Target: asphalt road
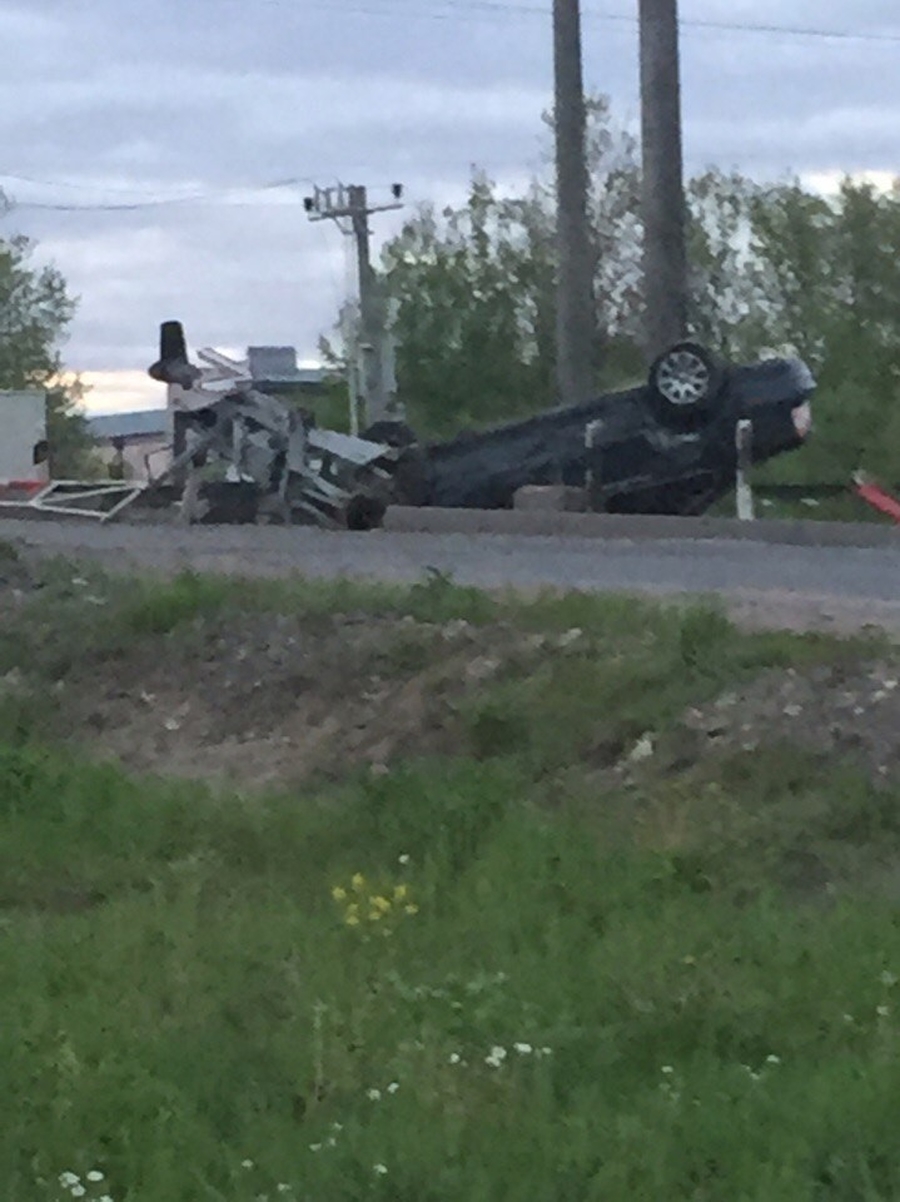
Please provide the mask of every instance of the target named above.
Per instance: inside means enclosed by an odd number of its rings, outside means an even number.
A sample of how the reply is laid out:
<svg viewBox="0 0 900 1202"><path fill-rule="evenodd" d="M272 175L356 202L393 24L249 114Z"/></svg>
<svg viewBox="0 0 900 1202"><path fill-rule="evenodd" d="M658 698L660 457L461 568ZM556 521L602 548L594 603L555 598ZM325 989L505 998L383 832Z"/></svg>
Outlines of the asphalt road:
<svg viewBox="0 0 900 1202"><path fill-rule="evenodd" d="M359 534L299 528L237 526L180 528L122 524L105 526L69 522L0 520L0 538L21 540L47 553L94 558L116 569L147 568L168 572L182 568L255 576L347 577L413 583L431 566L451 575L457 583L489 588L509 586L528 590L545 586L594 591L648 592L655 594L722 594L736 614L761 625L858 627L871 622L900 632L900 548L797 546L715 539L601 540L593 538L380 531Z"/></svg>

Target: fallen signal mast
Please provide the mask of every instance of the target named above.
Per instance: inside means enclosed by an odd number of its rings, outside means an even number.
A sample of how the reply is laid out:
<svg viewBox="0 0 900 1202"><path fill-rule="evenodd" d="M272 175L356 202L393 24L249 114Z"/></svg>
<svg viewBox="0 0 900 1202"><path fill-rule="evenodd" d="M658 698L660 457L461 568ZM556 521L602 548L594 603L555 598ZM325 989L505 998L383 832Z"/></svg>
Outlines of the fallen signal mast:
<svg viewBox="0 0 900 1202"><path fill-rule="evenodd" d="M182 512L187 522L204 517L202 470L210 461L225 462L230 483L250 488L252 506L285 523L304 521L337 528L368 529L380 524L392 494L392 482L400 453L396 448L317 427L310 412L255 389L249 379L238 376L225 358L206 351L200 354L211 366L203 370L189 363L183 330L179 322L162 323L159 360L148 370L151 378L176 387L175 442L171 464L152 482L154 488L183 477Z"/></svg>

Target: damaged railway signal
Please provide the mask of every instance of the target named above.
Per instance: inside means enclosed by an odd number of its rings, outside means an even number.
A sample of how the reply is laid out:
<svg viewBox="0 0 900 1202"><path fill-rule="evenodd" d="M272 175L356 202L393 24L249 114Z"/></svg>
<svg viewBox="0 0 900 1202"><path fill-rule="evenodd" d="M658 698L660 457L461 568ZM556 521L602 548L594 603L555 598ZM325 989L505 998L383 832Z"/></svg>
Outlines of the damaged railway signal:
<svg viewBox="0 0 900 1202"><path fill-rule="evenodd" d="M228 462L230 481L251 488L260 506L277 518L365 529L380 524L387 504L465 508L509 508L521 487L562 484L585 491L587 508L605 512L698 515L734 488L738 472L737 429L752 426L752 462L759 463L801 446L810 433L814 378L803 360L778 357L743 366L723 364L697 343L681 342L658 357L644 385L481 431L467 431L448 441L424 444L404 422L378 421L359 438L317 428L310 414L251 387L250 380L213 378L189 362L181 324L169 321L162 326L160 359L148 370L152 378L178 386L180 398L175 420L186 437L164 477L169 478L211 456Z"/></svg>
<svg viewBox="0 0 900 1202"><path fill-rule="evenodd" d="M227 465L226 479L243 498L249 498L252 517L259 509L286 523L299 520L343 528L367 529L380 524L391 495L398 451L390 446L318 428L310 412L252 387L252 382L209 354L203 356L213 365L204 371L189 363L182 324L169 320L160 327L160 358L147 370L152 379L177 387L173 407L173 458L167 469L153 483L157 485L183 477L182 509L187 521L198 519L203 499L199 473L211 459Z"/></svg>

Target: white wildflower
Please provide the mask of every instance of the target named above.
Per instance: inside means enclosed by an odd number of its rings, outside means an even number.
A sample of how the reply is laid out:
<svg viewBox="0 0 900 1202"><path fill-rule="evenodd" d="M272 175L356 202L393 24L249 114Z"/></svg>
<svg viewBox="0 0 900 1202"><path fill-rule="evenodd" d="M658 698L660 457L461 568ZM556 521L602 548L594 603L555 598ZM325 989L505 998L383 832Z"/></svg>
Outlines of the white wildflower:
<svg viewBox="0 0 900 1202"><path fill-rule="evenodd" d="M655 748L652 736L649 733L642 736L635 745L628 757L629 762L634 763L638 763L647 760L653 756Z"/></svg>
<svg viewBox="0 0 900 1202"><path fill-rule="evenodd" d="M367 1092L367 1096L369 1100L376 1101L381 1100L381 1091L376 1088L370 1088Z"/></svg>
<svg viewBox="0 0 900 1202"><path fill-rule="evenodd" d="M96 1183L101 1181L104 1179L104 1175L101 1171L94 1169L87 1172L86 1177L87 1181Z"/></svg>
<svg viewBox="0 0 900 1202"><path fill-rule="evenodd" d="M69 1188L80 1183L80 1177L70 1171L66 1171L61 1173L58 1179L60 1186L64 1188Z"/></svg>
<svg viewBox="0 0 900 1202"><path fill-rule="evenodd" d="M665 1065L661 1067L661 1072L666 1075L671 1075L675 1072L673 1066L669 1065Z"/></svg>
<svg viewBox="0 0 900 1202"><path fill-rule="evenodd" d="M879 1005L876 1009L877 1015L882 1018L887 1018L890 1013L890 1008L886 1005Z"/></svg>
<svg viewBox="0 0 900 1202"><path fill-rule="evenodd" d="M80 1184L75 1184L70 1187L70 1192L73 1198L80 1198L85 1196L86 1190L84 1186Z"/></svg>
<svg viewBox="0 0 900 1202"><path fill-rule="evenodd" d="M387 1091L389 1094L393 1094L397 1092L399 1088L399 1083L395 1081L388 1084Z"/></svg>
<svg viewBox="0 0 900 1202"><path fill-rule="evenodd" d="M398 856L398 863L403 866L409 865L411 858L409 854L405 853Z"/></svg>
<svg viewBox="0 0 900 1202"><path fill-rule="evenodd" d="M774 1054L771 1054L766 1057L766 1063L772 1065L778 1065L782 1063L780 1057Z"/></svg>
<svg viewBox="0 0 900 1202"><path fill-rule="evenodd" d="M241 1167L247 1170L251 1170L254 1166L254 1162L249 1159L244 1159L241 1163Z"/></svg>
<svg viewBox="0 0 900 1202"><path fill-rule="evenodd" d="M894 974L885 970L881 975L880 978L881 983L887 988L891 988L898 983L898 977Z"/></svg>
<svg viewBox="0 0 900 1202"><path fill-rule="evenodd" d="M533 1049L530 1044L523 1042L518 1042L513 1045L516 1052L522 1055L527 1055L532 1053Z"/></svg>
<svg viewBox="0 0 900 1202"><path fill-rule="evenodd" d="M507 1052L505 1048L495 1044L486 1058L485 1056L485 1062L491 1067L495 1068L499 1067L507 1057Z"/></svg>
<svg viewBox="0 0 900 1202"><path fill-rule="evenodd" d="M384 1164L380 1163L376 1163L373 1167L374 1172L379 1175L383 1175L387 1174L388 1170Z"/></svg>
<svg viewBox="0 0 900 1202"><path fill-rule="evenodd" d="M449 1063L452 1065L456 1065L460 1063L461 1058L459 1054L453 1051L449 1057Z"/></svg>
<svg viewBox="0 0 900 1202"><path fill-rule="evenodd" d="M322 1147L322 1143L314 1143L309 1145L310 1151L314 1152L318 1152Z"/></svg>
<svg viewBox="0 0 900 1202"><path fill-rule="evenodd" d="M583 631L579 628L572 628L567 631L558 637L557 644L560 649L564 649L576 642L582 637Z"/></svg>

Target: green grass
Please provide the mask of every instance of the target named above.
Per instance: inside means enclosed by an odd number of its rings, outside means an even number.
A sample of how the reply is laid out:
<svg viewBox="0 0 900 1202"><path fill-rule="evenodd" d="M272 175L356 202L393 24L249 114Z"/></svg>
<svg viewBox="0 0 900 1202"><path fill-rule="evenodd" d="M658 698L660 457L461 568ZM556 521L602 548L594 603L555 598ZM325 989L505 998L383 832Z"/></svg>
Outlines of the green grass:
<svg viewBox="0 0 900 1202"><path fill-rule="evenodd" d="M58 1196L35 1181L99 1167L118 1199L254 1198L285 1182L302 1198L597 1198L893 1199L900 1189L892 1118L898 1098L896 999L900 922L887 903L846 899L824 908L790 905L779 895L751 843L758 892L737 902L723 883L669 851L611 838L604 826L528 806L523 778L507 765L460 765L448 772L401 773L320 801L288 797L221 802L182 787L137 785L115 774L19 750L2 757L2 906L0 1055L7 1068L0 1110L0 1190L16 1202ZM419 911L348 926L330 892L359 870L382 896L402 881ZM487 1062L495 1046L506 1050L496 1067Z"/></svg>
<svg viewBox="0 0 900 1202"><path fill-rule="evenodd" d="M104 577L73 586L62 570L46 599L97 648L101 637L164 639L206 613L229 614L237 605L292 606L303 612L413 612L422 620L521 625L556 647L534 671L511 670L465 710L473 755L348 779L341 787L258 797L214 796L197 786L131 779L24 739L0 752L0 1197L16 1202L68 1199L58 1174L103 1172L86 1196L126 1202L249 1202L262 1196L325 1202L616 1202L635 1199L747 1202L888 1202L900 1196L895 1117L900 1096L900 922L892 887L900 850L900 795L779 746L617 790L576 765L593 741L603 758L647 729L662 729L685 702L765 666L860 654L818 638L740 637L714 608L668 609L580 597L486 598L434 575L412 593L350 586L229 586L192 577L123 591ZM62 663L43 608L45 665Z"/></svg>

